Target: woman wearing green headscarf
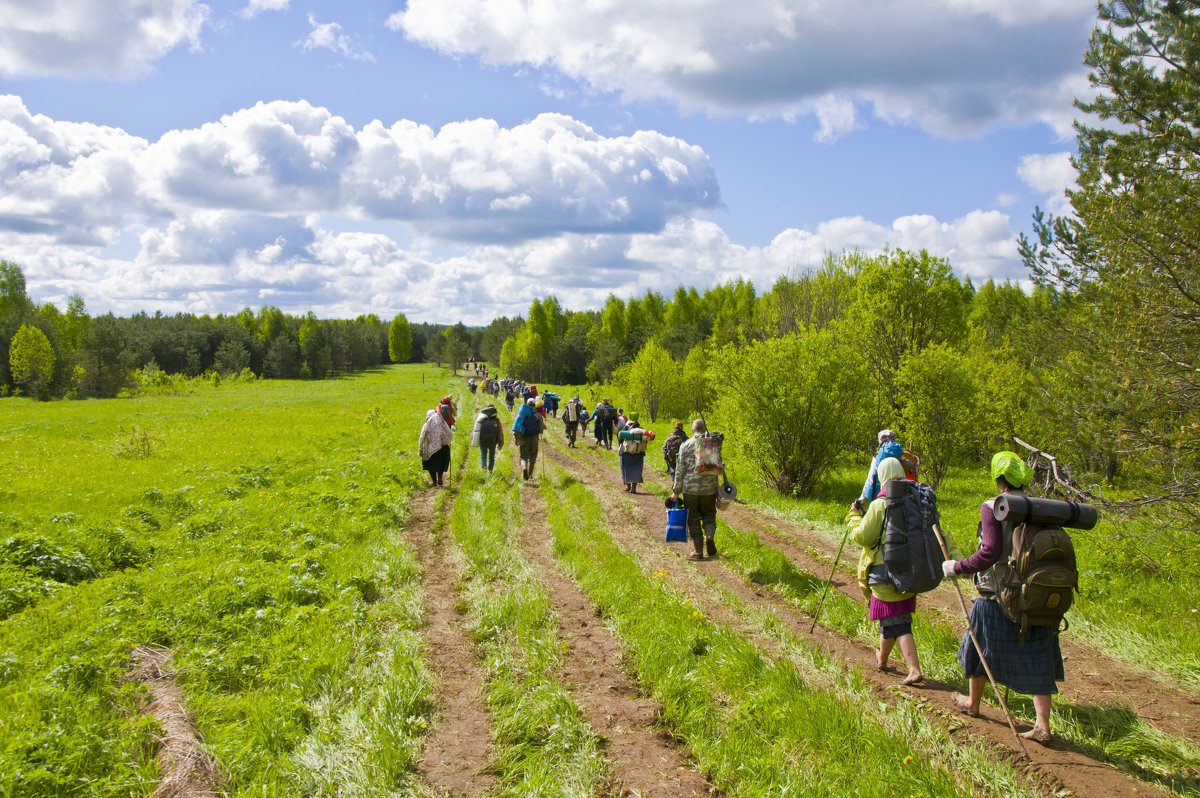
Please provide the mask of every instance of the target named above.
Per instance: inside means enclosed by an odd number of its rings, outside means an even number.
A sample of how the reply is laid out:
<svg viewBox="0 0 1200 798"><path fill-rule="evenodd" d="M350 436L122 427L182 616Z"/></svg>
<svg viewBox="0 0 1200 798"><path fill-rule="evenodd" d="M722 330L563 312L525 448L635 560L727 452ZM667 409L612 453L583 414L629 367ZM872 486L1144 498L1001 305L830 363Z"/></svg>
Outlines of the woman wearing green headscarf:
<svg viewBox="0 0 1200 798"><path fill-rule="evenodd" d="M981 597L974 601L969 620L997 682L1017 692L1032 695L1036 716L1033 728L1020 736L1046 744L1052 739L1049 722L1052 694L1059 692L1055 683L1065 677L1056 627L1029 627L1022 642L1020 625L1006 617L995 600L996 590L1012 549L1013 528L996 520L994 514L995 497L982 504L979 531L980 546L974 554L960 561L946 560L942 566L947 577L972 575ZM979 654L967 633L963 638L958 653L958 659L969 682L969 696L955 694L954 701L968 715L978 717L986 676ZM996 454L991 461L991 475L1000 493L1022 493L1034 473L1017 454L1005 451Z"/></svg>
<svg viewBox="0 0 1200 798"><path fill-rule="evenodd" d="M631 413L627 421L618 431L620 468L625 492L636 493L638 484L643 483L643 470L647 441L652 440L654 436L652 431L645 430L640 427L637 413Z"/></svg>

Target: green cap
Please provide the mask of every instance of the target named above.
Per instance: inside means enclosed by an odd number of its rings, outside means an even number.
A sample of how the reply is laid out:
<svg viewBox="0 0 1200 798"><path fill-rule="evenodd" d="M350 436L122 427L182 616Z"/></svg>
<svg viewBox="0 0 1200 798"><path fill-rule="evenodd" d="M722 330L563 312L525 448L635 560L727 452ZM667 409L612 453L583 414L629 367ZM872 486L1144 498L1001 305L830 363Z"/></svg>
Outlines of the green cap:
<svg viewBox="0 0 1200 798"><path fill-rule="evenodd" d="M992 458L990 472L993 480L1003 476L1008 484L1015 488L1022 488L1032 479L1034 472L1017 454L1009 451L1003 451L995 454Z"/></svg>

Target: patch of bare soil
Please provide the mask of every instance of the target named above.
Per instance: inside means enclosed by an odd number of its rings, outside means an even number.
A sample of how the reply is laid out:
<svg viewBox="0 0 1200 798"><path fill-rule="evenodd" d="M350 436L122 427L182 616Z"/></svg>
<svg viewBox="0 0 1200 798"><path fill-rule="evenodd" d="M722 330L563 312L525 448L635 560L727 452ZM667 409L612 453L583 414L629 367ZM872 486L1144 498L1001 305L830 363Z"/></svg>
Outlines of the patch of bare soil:
<svg viewBox="0 0 1200 798"><path fill-rule="evenodd" d="M621 668L623 653L619 643L600 621L598 609L574 582L561 571L550 552L551 538L544 504L528 491L528 499L522 506L524 524L518 538L522 551L538 568L559 621L559 634L565 645L563 680L568 684L587 722L605 740L605 753L618 795L646 798L676 798L712 795L714 790L679 749L672 737L657 728L660 706L642 696L636 684ZM515 447L505 447L511 450L515 466L518 455ZM548 447L543 446L541 456L545 456Z"/></svg>
<svg viewBox="0 0 1200 798"><path fill-rule="evenodd" d="M433 535L433 506L437 491L448 489L429 487L415 499L405 536L422 568L422 579L425 595L425 626L421 629L427 652L427 664L435 676L438 711L426 739L420 772L431 793L437 796L477 796L490 789L497 781L489 770L491 739L489 716L482 692L485 680L462 616L458 611L455 587L458 581L458 567L447 555L444 535Z"/></svg>
<svg viewBox="0 0 1200 798"><path fill-rule="evenodd" d="M146 646L136 648L132 653L132 668L125 680L145 683L151 699L142 709L159 723L163 733L156 759L163 777L150 798L197 798L220 795L221 776L218 764L204 747L184 705L185 697L171 663L172 651L162 648Z"/></svg>
<svg viewBox="0 0 1200 798"><path fill-rule="evenodd" d="M995 757L1027 769L1042 788L1053 794L1065 789L1075 795L1163 796L1168 793L1137 780L1057 739L1049 747L1027 741L1028 764L1019 759L1018 746L1001 712L985 707L982 717L974 719L959 714L952 701L954 686L928 679L919 687L900 688L897 676L877 671L873 646L818 624L814 635L808 636L812 618L798 611L772 591L750 583L718 557L698 563L684 562L682 544L667 545L660 541L665 520L660 496L642 493L632 495L624 493L619 473L612 468L610 452L583 447L595 467L586 467L558 451L554 458L592 489L608 493L614 505L624 499L635 523L618 533L613 523L609 529L645 562L673 558L672 571L702 570L747 605L768 606L794 634L811 638L826 655L861 670L878 699L894 703L900 690L920 696L920 705L932 721L984 743ZM733 526L770 534L767 523L753 509L743 505L726 512L725 520ZM784 551L798 567L825 578L829 563L819 563L793 542ZM864 600L856 584L841 584L842 591L860 601ZM772 534L774 544L787 541L781 535ZM724 621L709 609L714 620ZM737 630L745 624L730 624ZM630 537L641 538L641 546Z"/></svg>

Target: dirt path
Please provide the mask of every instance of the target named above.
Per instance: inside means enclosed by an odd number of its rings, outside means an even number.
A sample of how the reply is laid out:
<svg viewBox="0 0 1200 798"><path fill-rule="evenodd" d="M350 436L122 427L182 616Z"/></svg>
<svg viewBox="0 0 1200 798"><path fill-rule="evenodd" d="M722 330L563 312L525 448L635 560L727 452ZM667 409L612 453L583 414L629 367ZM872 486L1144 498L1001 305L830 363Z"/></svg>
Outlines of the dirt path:
<svg viewBox="0 0 1200 798"><path fill-rule="evenodd" d="M424 757L420 770L425 783L436 796L477 796L495 786L496 778L489 770L491 747L490 717L482 693L485 678L466 629L463 616L458 612L455 589L460 569L449 557L445 531L435 531L434 504L438 491L447 489L430 487L414 498L406 538L422 568L422 580L425 593L425 624L421 630L428 654L426 663L435 675L438 711L424 745ZM442 512L448 518L450 497Z"/></svg>
<svg viewBox="0 0 1200 798"><path fill-rule="evenodd" d="M537 566L559 623L559 635L565 645L563 681L568 685L587 722L605 741L604 752L616 785L615 794L645 798L680 798L712 795L714 791L671 737L656 726L660 710L658 703L642 697L638 685L622 670L623 648L599 619L599 609L560 568L551 553L552 539L545 507L532 481L523 488L523 526L518 537L522 552ZM514 465L514 473L519 473L517 446L506 446Z"/></svg>
<svg viewBox="0 0 1200 798"><path fill-rule="evenodd" d="M820 625L812 638L827 655L850 666L858 666L880 700L896 701L895 690L904 689L920 697L928 717L945 727L949 716L960 731L986 743L997 757L1017 763L1018 748L1002 715L987 707L980 719L970 719L957 713L952 702L953 685L928 680L919 688L898 688L896 676L880 673L875 667L874 647ZM1034 774L1040 785L1052 793L1065 789L1077 795L1115 795L1138 796L1167 795L1163 791L1127 776L1108 764L1097 761L1059 740L1050 747L1027 743ZM606 451L592 452L585 449L593 467L584 466L559 450L551 456L585 484L608 497L606 505L623 496L631 506L637 527L624 531L623 541L634 535L642 538L644 545L636 547L654 561L672 549L659 541L659 527L664 521L661 500L652 494L629 495L622 492L620 477L607 460L615 456ZM692 564L749 606L769 606L794 634L807 638L811 619L793 608L773 592L753 585L719 559ZM796 565L803 569L816 568L816 562L806 554ZM682 547L674 556L673 571L683 566ZM741 519L726 517L733 523L753 522L753 518L743 512ZM787 555L794 556L799 548L793 545ZM761 521L749 527L761 531Z"/></svg>
<svg viewBox="0 0 1200 798"><path fill-rule="evenodd" d="M184 694L171 663L172 651L148 646L135 648L132 654L132 668L125 681L140 681L147 686L151 699L145 709L161 726L163 733L156 759L163 776L150 798L197 798L221 795L221 780L218 764L203 746L196 730L184 707Z"/></svg>

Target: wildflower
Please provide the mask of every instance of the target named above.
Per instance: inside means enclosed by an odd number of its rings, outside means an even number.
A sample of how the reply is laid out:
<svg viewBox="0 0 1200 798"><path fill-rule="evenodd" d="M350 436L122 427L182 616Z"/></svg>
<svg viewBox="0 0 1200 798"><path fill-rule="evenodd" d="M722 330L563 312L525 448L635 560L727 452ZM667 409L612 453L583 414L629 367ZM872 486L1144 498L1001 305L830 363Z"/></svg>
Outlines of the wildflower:
<svg viewBox="0 0 1200 798"><path fill-rule="evenodd" d="M903 759L904 764L908 764L913 761L913 757L912 755L908 755Z"/></svg>

